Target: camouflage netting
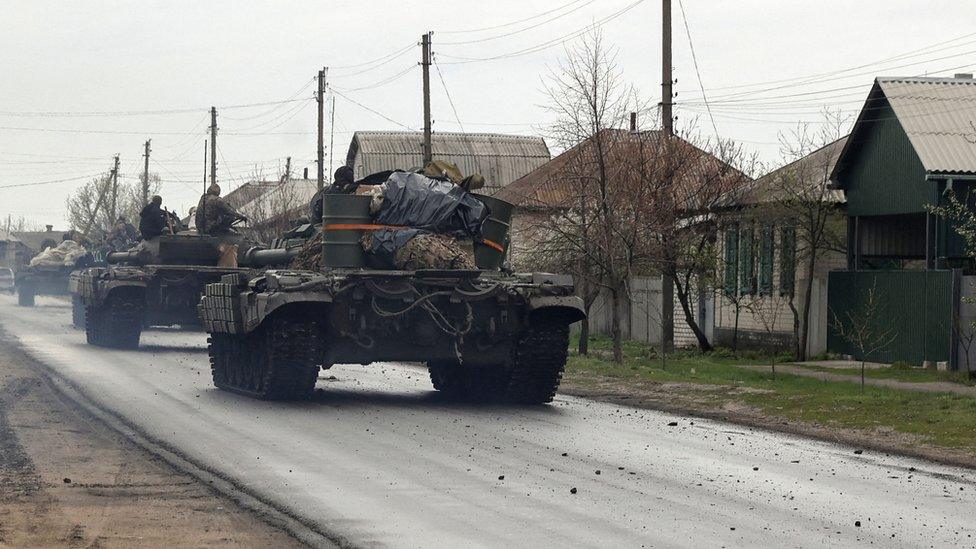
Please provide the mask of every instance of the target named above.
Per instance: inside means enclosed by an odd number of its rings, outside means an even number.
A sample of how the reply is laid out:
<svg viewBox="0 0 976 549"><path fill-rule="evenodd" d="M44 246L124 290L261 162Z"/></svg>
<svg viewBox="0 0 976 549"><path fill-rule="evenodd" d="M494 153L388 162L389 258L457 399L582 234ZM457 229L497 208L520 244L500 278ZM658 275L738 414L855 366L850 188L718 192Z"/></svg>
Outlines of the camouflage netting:
<svg viewBox="0 0 976 549"><path fill-rule="evenodd" d="M394 257L395 268L399 270L421 270L425 269L446 270L471 270L476 269L473 254L473 249L470 242L459 241L450 236L430 233L419 233L395 252ZM372 234L366 234L362 240L364 249L369 250L372 245Z"/></svg>
<svg viewBox="0 0 976 549"><path fill-rule="evenodd" d="M313 237L308 240L298 254L291 263L290 268L297 270L302 270L317 271L321 269L322 263L322 232L317 232Z"/></svg>

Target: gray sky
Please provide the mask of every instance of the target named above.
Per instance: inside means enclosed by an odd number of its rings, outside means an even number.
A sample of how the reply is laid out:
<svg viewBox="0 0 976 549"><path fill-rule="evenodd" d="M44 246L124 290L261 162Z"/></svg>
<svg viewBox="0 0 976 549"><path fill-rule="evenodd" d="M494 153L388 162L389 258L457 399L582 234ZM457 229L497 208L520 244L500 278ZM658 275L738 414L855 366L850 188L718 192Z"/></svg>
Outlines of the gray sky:
<svg viewBox="0 0 976 549"><path fill-rule="evenodd" d="M352 131L422 126L418 36L431 29L438 64L465 131L542 134L548 119L541 79L563 54L560 39L601 20L607 42L618 47L622 77L652 103L660 96L660 0L497 0L489 1L445 0L261 2L201 1L137 2L0 1L0 185L62 181L0 190L0 213L64 227L64 201L88 177L109 170L112 154L121 153L123 176L134 177L142 170L142 142L152 137L152 171L161 174L165 205L184 213L196 201L202 185L203 153L211 105L219 106L219 179L226 191L256 172L274 178L290 154L294 173L315 172L315 113L313 77L320 66L343 67L330 70L330 83L343 94L336 101L335 158L342 163ZM739 140L772 163L778 156L777 136L803 120L817 121L824 104L854 117L875 75L945 75L976 70L976 2L904 0L790 2L683 0L702 79L721 137ZM702 133L714 133L705 115L680 5L673 0L674 57L679 125L697 118ZM432 74L434 131L457 131L457 123L436 70ZM465 58L498 58L494 60L452 64ZM228 107L286 100L294 101L251 107ZM384 114L382 118L345 98ZM528 55L505 56L528 49Z"/></svg>

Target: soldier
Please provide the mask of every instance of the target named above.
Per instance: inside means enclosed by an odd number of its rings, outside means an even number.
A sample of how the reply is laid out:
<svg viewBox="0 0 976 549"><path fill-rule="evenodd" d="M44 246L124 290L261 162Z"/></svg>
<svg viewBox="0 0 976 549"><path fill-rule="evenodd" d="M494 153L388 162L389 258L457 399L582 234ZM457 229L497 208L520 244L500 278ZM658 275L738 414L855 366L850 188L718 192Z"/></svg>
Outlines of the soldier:
<svg viewBox="0 0 976 549"><path fill-rule="evenodd" d="M311 223L316 223L320 222L323 214L322 207L323 194L351 194L355 193L358 187L354 177L354 171L349 167L344 165L337 168L334 174L333 182L330 186L318 191L313 197L310 204Z"/></svg>
<svg viewBox="0 0 976 549"><path fill-rule="evenodd" d="M218 235L230 232L232 224L240 219L246 221L247 217L241 214L220 198L221 188L215 183L208 188L207 193L202 196L197 206L195 214L195 222L197 229L200 234Z"/></svg>
<svg viewBox="0 0 976 549"><path fill-rule="evenodd" d="M140 215L139 231L143 240L147 240L163 234L167 226L166 216L165 212L161 209L162 198L156 194L145 207L141 210Z"/></svg>

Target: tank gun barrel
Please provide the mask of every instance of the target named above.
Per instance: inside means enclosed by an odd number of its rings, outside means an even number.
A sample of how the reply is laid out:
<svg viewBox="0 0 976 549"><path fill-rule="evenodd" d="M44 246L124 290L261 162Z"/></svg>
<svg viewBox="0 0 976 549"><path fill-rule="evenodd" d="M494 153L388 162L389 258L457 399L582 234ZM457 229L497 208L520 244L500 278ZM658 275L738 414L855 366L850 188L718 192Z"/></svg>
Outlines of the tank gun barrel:
<svg viewBox="0 0 976 549"><path fill-rule="evenodd" d="M264 249L257 247L253 247L245 251L241 259L241 265L252 267L284 264L289 263L297 256L300 251L301 247L284 248Z"/></svg>
<svg viewBox="0 0 976 549"><path fill-rule="evenodd" d="M140 261L139 256L139 250L131 250L127 251L116 251L108 253L105 260L110 264L125 263L137 263Z"/></svg>

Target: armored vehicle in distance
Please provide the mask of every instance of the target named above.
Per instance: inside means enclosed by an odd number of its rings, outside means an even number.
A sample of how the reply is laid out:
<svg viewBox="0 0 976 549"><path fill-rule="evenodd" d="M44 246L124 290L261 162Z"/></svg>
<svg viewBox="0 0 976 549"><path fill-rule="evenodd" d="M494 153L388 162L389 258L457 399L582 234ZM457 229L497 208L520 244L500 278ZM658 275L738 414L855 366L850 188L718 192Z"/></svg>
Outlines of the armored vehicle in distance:
<svg viewBox="0 0 976 549"><path fill-rule="evenodd" d="M250 265L287 264L292 252L285 249L269 250L247 245L242 235L235 233L218 236L198 235L194 231L170 235L163 235L141 242L131 250L107 254L108 266L88 268L72 275L73 318L76 328L85 327L88 344L117 348L138 348L142 330L147 327L162 326L200 327L197 307L205 285L219 281L224 275L248 273L247 266L222 266L221 256L236 255L236 265Z"/></svg>

